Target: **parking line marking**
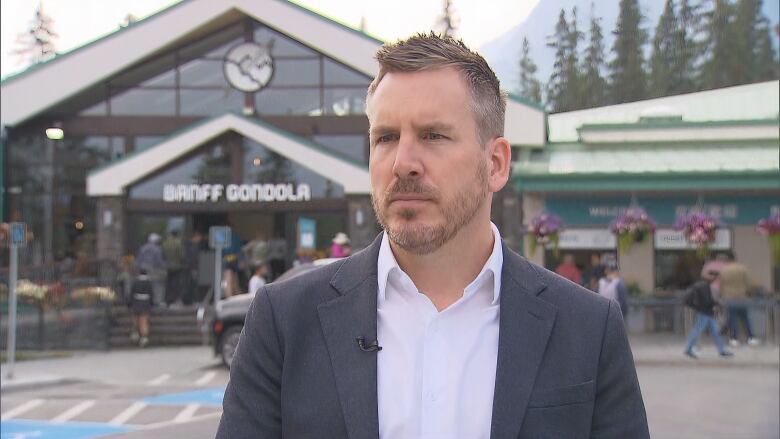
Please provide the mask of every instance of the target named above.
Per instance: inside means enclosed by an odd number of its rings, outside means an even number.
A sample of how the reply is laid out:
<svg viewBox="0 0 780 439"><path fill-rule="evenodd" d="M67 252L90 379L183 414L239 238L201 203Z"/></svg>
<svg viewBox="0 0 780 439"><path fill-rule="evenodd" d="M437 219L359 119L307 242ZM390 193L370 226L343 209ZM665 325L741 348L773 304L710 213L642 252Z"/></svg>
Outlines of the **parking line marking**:
<svg viewBox="0 0 780 439"><path fill-rule="evenodd" d="M168 420L150 424L136 426L137 429L142 430L151 430L169 426L177 424L172 420ZM222 411L220 410L213 412L191 417L193 418L188 420L192 422L214 418L218 418L222 415Z"/></svg>
<svg viewBox="0 0 780 439"><path fill-rule="evenodd" d="M109 423L110 425L119 426L124 424L141 411L149 405L141 401L135 402L126 409L113 418Z"/></svg>
<svg viewBox="0 0 780 439"><path fill-rule="evenodd" d="M158 386L169 380L171 378L170 374L163 374L148 382L148 385L153 386Z"/></svg>
<svg viewBox="0 0 780 439"><path fill-rule="evenodd" d="M97 402L94 400L86 400L69 409L52 419L51 422L56 423L63 423L68 421L74 418L87 410L93 406Z"/></svg>
<svg viewBox="0 0 780 439"><path fill-rule="evenodd" d="M216 372L214 371L210 371L206 373L194 383L198 386L203 386L207 384L209 382L216 376Z"/></svg>
<svg viewBox="0 0 780 439"><path fill-rule="evenodd" d="M189 404L180 412L179 412L173 420L174 423L180 423L188 421L193 418L194 415L200 406L199 404Z"/></svg>
<svg viewBox="0 0 780 439"><path fill-rule="evenodd" d="M8 420L21 415L43 404L44 400L40 399L33 399L22 404L0 415L0 419L4 420Z"/></svg>

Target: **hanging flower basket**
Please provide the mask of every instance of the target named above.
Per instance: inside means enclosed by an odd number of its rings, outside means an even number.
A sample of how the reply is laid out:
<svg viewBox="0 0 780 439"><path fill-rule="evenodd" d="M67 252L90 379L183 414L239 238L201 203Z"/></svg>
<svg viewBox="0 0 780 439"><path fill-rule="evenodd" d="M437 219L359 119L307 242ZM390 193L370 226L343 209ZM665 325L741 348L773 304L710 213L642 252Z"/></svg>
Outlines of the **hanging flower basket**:
<svg viewBox="0 0 780 439"><path fill-rule="evenodd" d="M618 215L609 225L610 231L617 236L619 251L626 252L636 243L642 243L647 237L655 232L656 224L643 208L635 207L637 208L630 208Z"/></svg>
<svg viewBox="0 0 780 439"><path fill-rule="evenodd" d="M693 213L679 215L673 227L677 230L682 231L687 241L695 246L699 257L703 259L708 258L710 245L715 242L717 228L722 225L717 219L703 212L691 212Z"/></svg>
<svg viewBox="0 0 780 439"><path fill-rule="evenodd" d="M766 236L769 242L772 264L775 265L780 265L780 213L776 213L770 217L760 220L757 225L757 231L763 235Z"/></svg>
<svg viewBox="0 0 780 439"><path fill-rule="evenodd" d="M551 244L555 256L558 257L558 252L559 234L563 228L563 223L560 217L556 215L547 213L542 213L532 219L528 227L528 233L530 235L530 254L535 254L536 250L539 245L543 245Z"/></svg>

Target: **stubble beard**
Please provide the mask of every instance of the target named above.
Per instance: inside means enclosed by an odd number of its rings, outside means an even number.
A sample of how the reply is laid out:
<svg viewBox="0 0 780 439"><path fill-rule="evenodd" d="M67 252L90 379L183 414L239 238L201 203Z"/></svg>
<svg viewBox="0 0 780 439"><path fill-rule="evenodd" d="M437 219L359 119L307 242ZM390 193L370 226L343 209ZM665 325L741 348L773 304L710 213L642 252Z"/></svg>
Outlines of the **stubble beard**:
<svg viewBox="0 0 780 439"><path fill-rule="evenodd" d="M442 200L440 192L436 189L422 184L414 179L398 180L380 195L372 190L371 201L378 220L390 240L404 250L415 255L427 255L437 250L452 239L465 226L473 220L489 193L487 186L488 173L486 164L480 163L477 169L475 178L462 194L457 194L450 200ZM444 220L440 223L431 225L427 224L412 223L420 213L415 209L403 209L396 214L403 220L399 226L391 226L389 219L389 200L392 195L415 194L431 198L439 206Z"/></svg>

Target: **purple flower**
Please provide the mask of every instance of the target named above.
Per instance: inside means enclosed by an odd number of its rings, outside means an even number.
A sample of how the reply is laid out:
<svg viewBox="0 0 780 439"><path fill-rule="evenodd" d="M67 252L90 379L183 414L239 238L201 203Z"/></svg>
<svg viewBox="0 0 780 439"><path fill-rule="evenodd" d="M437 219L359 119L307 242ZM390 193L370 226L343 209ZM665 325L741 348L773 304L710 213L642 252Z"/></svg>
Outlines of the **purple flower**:
<svg viewBox="0 0 780 439"><path fill-rule="evenodd" d="M762 219L758 222L757 227L758 232L763 235L767 235L780 234L780 213L776 213L768 218Z"/></svg>

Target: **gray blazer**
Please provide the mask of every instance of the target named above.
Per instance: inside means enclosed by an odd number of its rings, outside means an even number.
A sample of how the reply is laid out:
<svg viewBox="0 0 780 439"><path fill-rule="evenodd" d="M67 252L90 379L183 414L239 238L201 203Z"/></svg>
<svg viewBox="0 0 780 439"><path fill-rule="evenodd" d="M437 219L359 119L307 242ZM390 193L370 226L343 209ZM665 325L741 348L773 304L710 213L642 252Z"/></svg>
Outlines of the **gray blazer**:
<svg viewBox="0 0 780 439"><path fill-rule="evenodd" d="M377 259L382 235L370 247L348 258L284 282L266 285L258 292L250 308L230 372L217 438L318 438L378 439L377 367L376 352L362 352L355 340L362 335L368 342L377 338ZM633 360L618 305L527 261L503 245L504 260L500 301L499 344L491 428L491 439L530 438L649 438L647 421Z"/></svg>

